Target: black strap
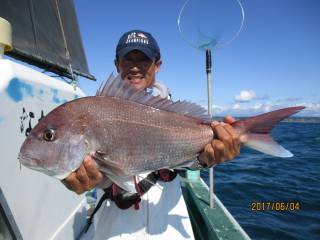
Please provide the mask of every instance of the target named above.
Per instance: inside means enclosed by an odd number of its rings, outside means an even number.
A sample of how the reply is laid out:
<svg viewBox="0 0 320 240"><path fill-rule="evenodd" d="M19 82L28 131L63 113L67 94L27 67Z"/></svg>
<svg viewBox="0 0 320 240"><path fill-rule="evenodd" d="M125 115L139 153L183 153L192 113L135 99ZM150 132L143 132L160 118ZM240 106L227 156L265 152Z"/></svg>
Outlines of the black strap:
<svg viewBox="0 0 320 240"><path fill-rule="evenodd" d="M93 218L96 213L100 208L104 200L108 199L109 197L110 199L110 192L105 192L100 199L98 203L90 217L87 222L85 230L85 234L87 232L89 228L92 223Z"/></svg>
<svg viewBox="0 0 320 240"><path fill-rule="evenodd" d="M151 173L145 178L138 183L137 184L141 192L141 195L137 193L131 193L113 184L113 185L108 188L104 189L104 193L87 222L87 225L85 229L85 234L92 223L93 218L96 213L100 208L103 202L107 199L114 201L118 208L125 210L129 208L135 204L141 202L141 196L146 193L153 185L155 185L158 180L166 182L172 181L177 175L177 171L173 171L167 170L169 172L162 172L159 170ZM114 196L114 190L116 186L117 192Z"/></svg>

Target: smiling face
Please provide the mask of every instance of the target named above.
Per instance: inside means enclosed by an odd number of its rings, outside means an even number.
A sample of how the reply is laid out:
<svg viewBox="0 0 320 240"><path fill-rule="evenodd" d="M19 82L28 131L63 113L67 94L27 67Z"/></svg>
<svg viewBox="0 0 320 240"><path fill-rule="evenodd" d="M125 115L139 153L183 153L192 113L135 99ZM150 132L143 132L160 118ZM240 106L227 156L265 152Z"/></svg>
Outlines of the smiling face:
<svg viewBox="0 0 320 240"><path fill-rule="evenodd" d="M139 90L147 88L152 86L155 81L155 75L160 69L161 64L161 60L152 60L146 56L143 52L137 50L133 50L127 54L123 57L115 60L116 67L118 72L121 76L123 80L127 81L130 84L136 89Z"/></svg>

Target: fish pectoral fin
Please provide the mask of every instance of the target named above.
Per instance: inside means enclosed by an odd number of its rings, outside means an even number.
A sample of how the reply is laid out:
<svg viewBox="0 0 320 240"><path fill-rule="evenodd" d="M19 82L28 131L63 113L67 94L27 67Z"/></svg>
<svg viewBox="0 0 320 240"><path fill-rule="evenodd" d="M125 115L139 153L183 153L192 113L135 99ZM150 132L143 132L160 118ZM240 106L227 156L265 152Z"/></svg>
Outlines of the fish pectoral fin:
<svg viewBox="0 0 320 240"><path fill-rule="evenodd" d="M125 173L117 163L113 161L110 161L107 156L104 152L98 150L92 155L91 155L92 157L95 161L98 166L100 171L104 173L108 178L109 176L110 175L121 175L125 176L126 175Z"/></svg>
<svg viewBox="0 0 320 240"><path fill-rule="evenodd" d="M104 151L98 150L91 156L95 159L95 160L98 166L99 166L99 170L108 178L114 183L123 189L127 191L132 193L136 193L136 191L134 183L132 179L127 177L120 177L122 176L126 176L125 172L114 162L107 159L107 155Z"/></svg>

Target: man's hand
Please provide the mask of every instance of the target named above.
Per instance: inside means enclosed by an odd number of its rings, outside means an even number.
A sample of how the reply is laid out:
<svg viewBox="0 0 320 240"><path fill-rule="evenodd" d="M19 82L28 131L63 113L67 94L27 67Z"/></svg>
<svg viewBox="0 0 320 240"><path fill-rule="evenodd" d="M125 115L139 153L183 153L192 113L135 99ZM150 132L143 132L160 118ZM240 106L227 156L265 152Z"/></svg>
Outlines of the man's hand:
<svg viewBox="0 0 320 240"><path fill-rule="evenodd" d="M97 186L103 180L103 176L102 174L98 169L93 159L89 156L87 156L84 160L83 162L77 170L69 175L69 176L62 180L62 182L68 189L77 193L78 194L80 194Z"/></svg>
<svg viewBox="0 0 320 240"><path fill-rule="evenodd" d="M232 116L227 116L224 118L224 122L212 122L211 126L213 130L215 138L211 143L206 145L203 152L199 156L200 162L205 163L207 167L211 167L218 163L222 163L226 161L234 158L240 154L240 140L239 136L230 124L236 121Z"/></svg>

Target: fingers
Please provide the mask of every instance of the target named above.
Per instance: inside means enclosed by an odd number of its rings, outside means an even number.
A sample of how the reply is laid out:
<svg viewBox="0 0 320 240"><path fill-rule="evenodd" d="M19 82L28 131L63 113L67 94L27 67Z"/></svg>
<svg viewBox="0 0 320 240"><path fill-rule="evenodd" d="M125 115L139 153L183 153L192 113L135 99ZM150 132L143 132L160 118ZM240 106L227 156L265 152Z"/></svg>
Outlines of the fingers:
<svg viewBox="0 0 320 240"><path fill-rule="evenodd" d="M230 143L229 141L230 147L230 153L231 155L229 159L231 159L240 154L240 146L241 144L239 134L235 131L231 125L227 124L223 127L225 127L225 129L228 133L230 137Z"/></svg>
<svg viewBox="0 0 320 240"><path fill-rule="evenodd" d="M225 115L223 123L227 123L226 128L231 135L234 143L234 149L236 150L235 153L236 155L240 154L240 146L241 144L239 132L238 132L231 126L235 121L236 123L236 119L231 116L226 116Z"/></svg>
<svg viewBox="0 0 320 240"><path fill-rule="evenodd" d="M82 186L84 189L88 189L89 187L89 183L90 181L85 168L83 164L82 163L78 169L75 173L76 173L76 178Z"/></svg>
<svg viewBox="0 0 320 240"><path fill-rule="evenodd" d="M224 151L223 158L227 160L231 160L232 159L240 153L240 139L238 133L233 129L231 125L223 123L219 123L213 122L212 125L213 130L216 138L221 141L224 146Z"/></svg>
<svg viewBox="0 0 320 240"><path fill-rule="evenodd" d="M206 145L203 152L199 155L199 160L207 166L205 167L211 167L218 163L222 163L224 160L224 145L220 140L214 139L212 142L212 143Z"/></svg>
<svg viewBox="0 0 320 240"><path fill-rule="evenodd" d="M225 153L225 146L222 141L215 139L214 139L211 144L214 152L214 162L217 164L222 163L226 160Z"/></svg>
<svg viewBox="0 0 320 240"><path fill-rule="evenodd" d="M213 165L218 163L222 163L235 157L240 154L240 144L241 146L239 135L231 125L223 122L212 122L211 126L214 133L215 138L210 144L206 145L203 152L199 156L199 160L204 163L209 167L213 166ZM229 116L225 118L225 121L231 123L236 120L232 117Z"/></svg>
<svg viewBox="0 0 320 240"><path fill-rule="evenodd" d="M76 173L74 172L69 175L69 176L62 180L62 182L68 189L77 193L80 194L82 193L79 188L80 184L77 178L76 177Z"/></svg>
<svg viewBox="0 0 320 240"><path fill-rule="evenodd" d="M206 167L212 167L215 163L215 159L214 152L213 148L211 144L207 144L205 147L203 152L199 155L199 159L203 166L204 165Z"/></svg>
<svg viewBox="0 0 320 240"><path fill-rule="evenodd" d="M226 158L226 160L230 160L232 157L233 149L233 141L231 136L226 128L226 124L218 123L213 123L212 125L215 136L218 140L218 141L213 140L212 144L214 148L214 150L218 150L219 152L219 157L222 159L216 159L217 162L223 162Z"/></svg>
<svg viewBox="0 0 320 240"><path fill-rule="evenodd" d="M237 120L231 116L225 116L223 122L225 123L232 124Z"/></svg>
<svg viewBox="0 0 320 240"><path fill-rule="evenodd" d="M96 185L102 181L103 177L102 173L99 171L95 163L91 157L86 157L86 159L84 161L84 166L88 177L90 181L90 182L89 186L92 188L96 186Z"/></svg>
<svg viewBox="0 0 320 240"><path fill-rule="evenodd" d="M62 182L68 189L77 193L78 194L80 194L93 188L102 181L103 177L102 173L99 171L92 158L90 157L86 157L82 164L80 166L76 171L72 173L66 178L62 180Z"/></svg>

